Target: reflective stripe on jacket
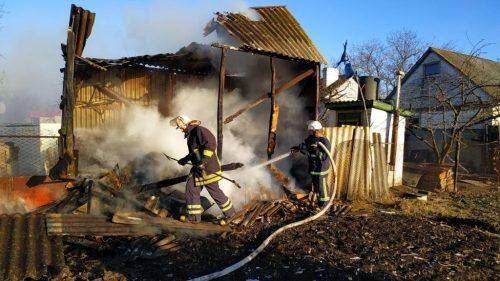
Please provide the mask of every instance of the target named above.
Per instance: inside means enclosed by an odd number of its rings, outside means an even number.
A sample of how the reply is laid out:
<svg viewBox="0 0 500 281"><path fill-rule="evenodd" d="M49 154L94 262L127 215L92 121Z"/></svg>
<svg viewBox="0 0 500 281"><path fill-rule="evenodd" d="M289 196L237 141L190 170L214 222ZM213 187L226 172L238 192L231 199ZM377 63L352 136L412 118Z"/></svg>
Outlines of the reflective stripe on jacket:
<svg viewBox="0 0 500 281"><path fill-rule="evenodd" d="M191 173L194 178L196 186L203 186L221 180L220 174L222 174L219 160L215 151L217 146L217 143L214 135L205 127L196 124L188 126L188 131L186 135L189 154L188 156L195 167L191 170ZM202 165L203 163L203 170L196 169L196 166Z"/></svg>

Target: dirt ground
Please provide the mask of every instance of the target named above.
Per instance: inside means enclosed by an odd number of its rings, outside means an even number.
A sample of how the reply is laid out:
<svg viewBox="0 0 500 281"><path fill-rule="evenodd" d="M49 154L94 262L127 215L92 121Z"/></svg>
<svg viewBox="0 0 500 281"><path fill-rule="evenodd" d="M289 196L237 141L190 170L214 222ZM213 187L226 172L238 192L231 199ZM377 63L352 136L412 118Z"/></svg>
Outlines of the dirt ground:
<svg viewBox="0 0 500 281"><path fill-rule="evenodd" d="M351 212L344 216L327 216L319 220L286 232L271 243L261 255L241 269L223 278L223 280L376 280L429 280L499 280L500 275L499 230L500 193L496 187L482 188L464 185L458 194L430 194L427 203L411 199L399 199L387 204L355 203ZM113 246L101 251L93 250L68 244L65 249L67 268L59 277L66 280L183 280L220 270L244 257L260 244L270 233L281 225L309 215L303 212L294 216L285 216L271 224L262 223L244 232L232 234L226 237L192 238L183 240L184 249L154 260L132 259L123 254L129 242L115 239L110 242ZM394 194L400 194L404 189L397 189Z"/></svg>

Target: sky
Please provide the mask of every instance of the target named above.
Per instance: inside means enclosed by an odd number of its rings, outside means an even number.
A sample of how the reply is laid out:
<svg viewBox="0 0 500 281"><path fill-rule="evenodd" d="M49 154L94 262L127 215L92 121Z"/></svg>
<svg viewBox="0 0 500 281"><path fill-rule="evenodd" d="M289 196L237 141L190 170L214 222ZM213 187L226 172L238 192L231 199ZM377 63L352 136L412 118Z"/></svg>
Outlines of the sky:
<svg viewBox="0 0 500 281"><path fill-rule="evenodd" d="M215 11L245 11L251 6L286 5L330 63L338 60L342 51L342 43L347 39L349 46L371 39L383 39L392 31L407 29L415 31L423 41L439 46L450 42L457 50L470 51L473 45L481 40L487 44L481 56L500 61L500 0L367 1L310 0L306 1L262 0L228 0L212 1L192 0L188 1L130 0L126 1L108 0L69 1L59 0L43 1L11 0L0 0L5 14L0 21L0 75L3 79L3 90L0 94L0 123L4 110L12 114L19 105L27 106L29 110L57 108L62 80L59 68L64 67L59 44L65 41L70 5L74 3L96 13L96 21L83 56L107 58L170 52L174 52L193 41L204 42L211 39L202 37L203 26L212 18ZM12 105L6 101L18 101Z"/></svg>

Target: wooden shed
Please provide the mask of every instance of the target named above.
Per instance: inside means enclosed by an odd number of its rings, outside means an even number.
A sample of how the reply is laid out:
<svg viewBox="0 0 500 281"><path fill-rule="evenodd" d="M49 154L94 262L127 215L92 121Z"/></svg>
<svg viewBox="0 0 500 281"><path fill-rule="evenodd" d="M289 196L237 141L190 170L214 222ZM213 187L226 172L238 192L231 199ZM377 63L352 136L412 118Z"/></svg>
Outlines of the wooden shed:
<svg viewBox="0 0 500 281"><path fill-rule="evenodd" d="M93 128L118 119L120 110L130 104L149 106L155 105L163 115L168 116L170 112L177 82L195 84L211 77L218 77L218 99L217 108L212 109L217 113L217 126L218 154L222 156L223 138L223 127L242 114L266 102L271 105L268 128L262 133L268 135L267 156L271 157L275 149L279 118L279 106L276 96L299 84L302 86L300 94L304 99L303 108L309 112L311 120L318 118L320 64L326 62L300 25L288 10L283 6L256 7L252 8L259 16L258 20L249 18L242 13L217 13L215 18L205 27L205 34L217 33L218 41L210 45L191 44L174 53L129 57L117 59L107 59L89 58L82 55L86 41L92 30L95 14L73 5L71 11L67 44L62 46L66 65L64 69L64 86L61 105L63 116L61 134L63 140L60 150L61 160L55 173L61 176L68 174L77 175L77 153L74 138L74 130L78 128ZM247 103L243 103L233 112L223 112L224 94L245 80L255 78L231 72L239 58L249 54L256 56L263 62L260 66L267 77L266 82L270 84L270 88L262 92L246 91L245 96ZM293 74L284 79L279 67L286 64Z"/></svg>

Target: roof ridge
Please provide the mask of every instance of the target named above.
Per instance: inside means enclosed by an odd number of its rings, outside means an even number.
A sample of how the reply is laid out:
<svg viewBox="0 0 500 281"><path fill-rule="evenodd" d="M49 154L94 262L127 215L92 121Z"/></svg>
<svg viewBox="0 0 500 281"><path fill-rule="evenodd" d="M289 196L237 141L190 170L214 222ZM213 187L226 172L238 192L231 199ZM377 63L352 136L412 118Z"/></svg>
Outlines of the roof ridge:
<svg viewBox="0 0 500 281"><path fill-rule="evenodd" d="M284 8L282 7L286 8L286 5L265 5L261 6L255 6L249 7L252 9L256 9L271 8Z"/></svg>
<svg viewBox="0 0 500 281"><path fill-rule="evenodd" d="M500 62L499 62L486 58L472 55L459 52L452 50L440 48L430 46L429 49L433 50L431 51L436 51L434 50L440 51L449 52L457 55L471 57L476 58L482 60L483 60L500 64Z"/></svg>

